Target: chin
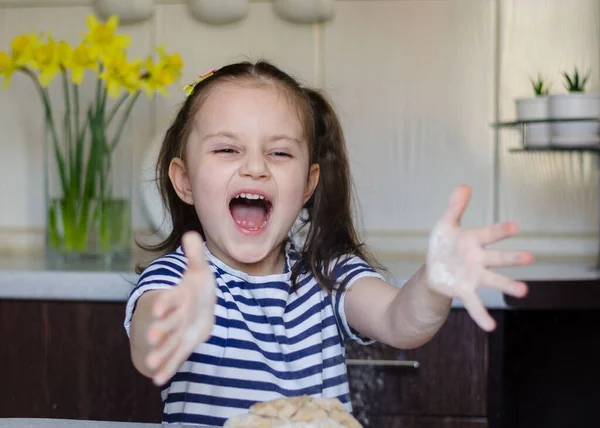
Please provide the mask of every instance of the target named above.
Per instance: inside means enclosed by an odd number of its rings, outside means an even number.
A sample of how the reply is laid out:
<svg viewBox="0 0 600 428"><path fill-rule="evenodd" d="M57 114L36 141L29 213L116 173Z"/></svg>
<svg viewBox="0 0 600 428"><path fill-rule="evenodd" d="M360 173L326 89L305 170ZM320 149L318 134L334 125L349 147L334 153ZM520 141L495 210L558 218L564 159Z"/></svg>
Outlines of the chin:
<svg viewBox="0 0 600 428"><path fill-rule="evenodd" d="M224 242L222 247L233 261L243 265L258 265L263 262L275 251L281 248L285 235L282 238L276 237L261 236L262 239L255 239L259 237L235 236L237 233L234 232L234 236L231 236Z"/></svg>

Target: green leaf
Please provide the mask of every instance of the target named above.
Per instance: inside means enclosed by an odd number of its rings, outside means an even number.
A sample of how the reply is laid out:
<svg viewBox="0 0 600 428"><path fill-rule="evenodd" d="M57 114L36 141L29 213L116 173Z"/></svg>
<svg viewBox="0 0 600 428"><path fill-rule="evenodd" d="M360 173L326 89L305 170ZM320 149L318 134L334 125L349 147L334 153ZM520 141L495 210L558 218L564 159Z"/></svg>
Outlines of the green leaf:
<svg viewBox="0 0 600 428"><path fill-rule="evenodd" d="M581 86L582 91L583 91L586 84L590 76L590 72L589 71L585 77L584 77L582 81Z"/></svg>
<svg viewBox="0 0 600 428"><path fill-rule="evenodd" d="M565 88L570 92L583 92L586 84L589 78L590 72L588 72L582 79L578 70L575 66L574 71L571 77L566 71L562 73L566 81Z"/></svg>
<svg viewBox="0 0 600 428"><path fill-rule="evenodd" d="M61 247L61 239L58 227L58 222L55 203L52 200L49 208L47 221L49 245L53 248L58 249Z"/></svg>

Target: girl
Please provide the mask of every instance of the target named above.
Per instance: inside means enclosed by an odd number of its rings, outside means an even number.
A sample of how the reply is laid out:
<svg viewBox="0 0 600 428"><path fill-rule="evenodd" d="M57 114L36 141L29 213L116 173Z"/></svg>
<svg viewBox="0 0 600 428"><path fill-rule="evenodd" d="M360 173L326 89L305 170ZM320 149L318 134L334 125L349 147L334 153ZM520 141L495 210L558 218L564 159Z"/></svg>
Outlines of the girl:
<svg viewBox="0 0 600 428"><path fill-rule="evenodd" d="M493 330L494 323L477 296L476 289L483 284L514 296L524 296L527 287L486 268L531 263L532 257L529 252L485 250L484 246L516 234L516 224L508 223L467 230L458 226L471 194L468 186L457 187L446 211L432 231L425 265L401 288L388 284L375 269L380 267L360 241L352 221L349 164L340 123L328 101L316 91L300 86L293 78L266 62L243 62L209 72L188 87L190 93L166 135L157 166L158 183L172 219L173 233L155 249L165 253L144 270L127 303L125 329L130 336L132 359L136 368L162 387L165 423L221 425L233 415L246 412L253 403L288 396L307 395L338 398L351 411L345 363L345 341L354 340L364 345L376 340L400 348L415 348L425 343L438 331L449 313L452 298L461 298L472 317L484 330ZM292 242L291 229L303 209L306 214L307 238L299 248Z"/></svg>

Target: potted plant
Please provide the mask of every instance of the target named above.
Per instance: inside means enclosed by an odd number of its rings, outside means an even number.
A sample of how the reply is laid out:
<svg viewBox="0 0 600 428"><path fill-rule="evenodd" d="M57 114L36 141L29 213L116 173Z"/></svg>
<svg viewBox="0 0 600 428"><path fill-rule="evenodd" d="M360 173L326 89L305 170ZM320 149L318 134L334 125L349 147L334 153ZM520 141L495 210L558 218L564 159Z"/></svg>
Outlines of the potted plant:
<svg viewBox="0 0 600 428"><path fill-rule="evenodd" d="M565 87L568 92L564 94L555 94L550 96L549 105L550 118L552 119L552 145L569 146L594 145L600 143L600 124L597 120L600 116L600 94L591 94L585 93L585 87L588 81L590 74L581 75L575 67L572 76L563 71ZM560 119L581 119L589 118L589 121L560 121Z"/></svg>
<svg viewBox="0 0 600 428"><path fill-rule="evenodd" d="M517 121L547 120L549 116L549 91L550 85L546 83L542 76L539 72L535 80L530 78L531 83L534 94L534 97L517 99L516 101ZM550 123L533 123L526 125L526 132L524 144L527 146L543 146L550 144L551 132Z"/></svg>
<svg viewBox="0 0 600 428"><path fill-rule="evenodd" d="M21 72L33 82L43 107L45 138L46 253L49 259L63 261L94 259L110 262L114 259L128 255L131 235L131 192L132 176L131 135L128 131L132 110L142 92L151 98L157 93L168 95L166 88L180 78L183 63L178 53L169 54L161 47L157 49L157 55L130 60L127 54L130 37L116 33L119 22L116 15L101 23L93 14L86 19L89 30L75 47L64 41L56 40L48 33L38 35L34 32L17 36L11 43L11 52L0 52L0 77L4 77L4 87L8 86L14 73ZM87 96L80 92L80 84L91 79L95 95ZM49 90L53 82L62 90L63 97L52 97Z"/></svg>

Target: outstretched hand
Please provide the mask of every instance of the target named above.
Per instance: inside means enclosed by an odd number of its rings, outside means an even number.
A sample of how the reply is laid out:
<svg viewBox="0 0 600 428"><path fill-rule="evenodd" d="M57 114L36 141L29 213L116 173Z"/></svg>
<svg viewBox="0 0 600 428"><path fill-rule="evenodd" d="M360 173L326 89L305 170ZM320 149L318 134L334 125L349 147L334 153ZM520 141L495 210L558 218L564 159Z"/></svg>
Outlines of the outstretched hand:
<svg viewBox="0 0 600 428"><path fill-rule="evenodd" d="M148 340L154 349L149 353L147 363L154 373L153 378L155 384L160 386L166 383L186 360L197 346L209 338L214 324L214 308L216 303L215 280L204 254L203 245L200 235L195 232L188 232L182 237L182 242L188 262L187 269L178 285L163 292L155 302L152 311L155 320L148 330Z"/></svg>
<svg viewBox="0 0 600 428"><path fill-rule="evenodd" d="M460 228L460 221L470 199L471 191L468 186L459 186L453 193L448 207L430 234L426 265L428 285L431 289L448 297L461 299L472 318L483 330L490 331L495 328L495 322L485 308L477 294L477 289L481 286L486 286L516 297L523 297L527 292L527 285L491 271L488 268L530 264L533 260L532 253L525 251L486 250L486 246L515 235L517 231L517 223L509 222L470 229Z"/></svg>

